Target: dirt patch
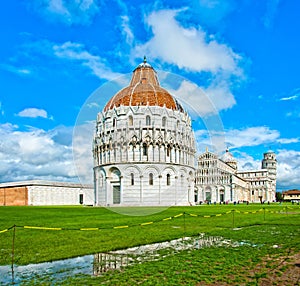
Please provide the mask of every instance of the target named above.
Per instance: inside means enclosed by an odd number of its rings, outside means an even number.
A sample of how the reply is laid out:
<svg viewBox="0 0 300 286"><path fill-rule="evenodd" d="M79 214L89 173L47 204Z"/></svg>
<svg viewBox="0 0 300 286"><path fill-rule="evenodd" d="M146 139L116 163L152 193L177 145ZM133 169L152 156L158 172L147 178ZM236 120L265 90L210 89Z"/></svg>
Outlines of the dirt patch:
<svg viewBox="0 0 300 286"><path fill-rule="evenodd" d="M212 283L201 282L196 286L210 286L214 285L221 286L230 286L235 285L242 286L249 285L249 283L254 283L259 286L300 286L300 252L295 254L291 255L276 257L267 257L261 262L251 269L243 269L238 276L241 278L246 278L246 282L230 283L222 281L216 281ZM229 280L234 281L237 275L232 275L223 278L224 280L231 279Z"/></svg>
<svg viewBox="0 0 300 286"><path fill-rule="evenodd" d="M258 285L263 286L276 285L285 286L289 286L300 285L300 252L292 255L282 256L274 258L275 257L267 257L261 264L256 266L252 273L253 273L256 278Z"/></svg>

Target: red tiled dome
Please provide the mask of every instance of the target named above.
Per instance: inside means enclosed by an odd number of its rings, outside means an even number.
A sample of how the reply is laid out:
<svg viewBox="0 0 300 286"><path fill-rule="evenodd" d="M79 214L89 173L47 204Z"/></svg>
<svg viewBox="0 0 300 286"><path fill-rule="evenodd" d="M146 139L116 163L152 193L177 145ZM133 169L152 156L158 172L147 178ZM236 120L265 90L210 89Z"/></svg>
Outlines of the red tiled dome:
<svg viewBox="0 0 300 286"><path fill-rule="evenodd" d="M160 107L166 106L166 108L183 112L183 108L170 93L159 85L159 83L156 72L151 65L147 63L146 58L144 60L133 72L130 84L126 87L121 90L112 97L109 101L104 108L104 111L118 107L121 105L128 106L162 106Z"/></svg>

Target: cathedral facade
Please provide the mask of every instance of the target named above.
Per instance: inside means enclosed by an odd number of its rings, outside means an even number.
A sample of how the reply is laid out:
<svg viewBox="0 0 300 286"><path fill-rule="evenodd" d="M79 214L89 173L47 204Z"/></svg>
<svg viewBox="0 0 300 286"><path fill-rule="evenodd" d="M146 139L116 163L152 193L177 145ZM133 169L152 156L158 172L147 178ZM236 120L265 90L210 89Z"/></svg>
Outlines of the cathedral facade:
<svg viewBox="0 0 300 286"><path fill-rule="evenodd" d="M227 149L225 154L219 158L217 155L206 150L207 151L198 157L195 185L195 200L196 204L204 202L208 203L243 202L270 202L275 201L276 185L276 172L277 164L275 152L270 151L264 153L264 157L261 163L261 169L243 171L239 171L237 167L237 161Z"/></svg>
<svg viewBox="0 0 300 286"><path fill-rule="evenodd" d="M194 204L195 158L196 148L190 117L172 95L160 86L155 70L144 60L133 72L130 84L111 98L102 112L98 113L93 147L94 167L95 204L103 206L118 205L158 206L181 205L187 205Z"/></svg>
<svg viewBox="0 0 300 286"><path fill-rule="evenodd" d="M93 143L95 205L102 206L156 206L193 205L205 202L237 202L241 201L254 202L271 201L275 200L276 180L276 158L273 152L265 152L261 170L239 171L237 167L237 162L228 150L221 158L211 152L207 151L196 159L196 144L189 115L171 94L160 86L156 72L150 64L145 60L134 70L129 85L118 92L109 100L102 112L97 113L96 128Z"/></svg>

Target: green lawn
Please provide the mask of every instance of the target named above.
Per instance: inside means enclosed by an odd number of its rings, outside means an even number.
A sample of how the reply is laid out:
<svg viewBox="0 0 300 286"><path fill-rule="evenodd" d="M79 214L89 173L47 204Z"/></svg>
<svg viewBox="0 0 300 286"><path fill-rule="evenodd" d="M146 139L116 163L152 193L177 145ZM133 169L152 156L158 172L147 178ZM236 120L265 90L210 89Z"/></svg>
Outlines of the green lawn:
<svg viewBox="0 0 300 286"><path fill-rule="evenodd" d="M237 241L247 241L260 247L253 247L246 245L236 248L209 248L196 251L183 251L156 262L149 262L129 267L120 272L108 273L100 277L77 277L63 283L69 284L84 285L87 280L90 285L100 283L109 284L132 285L140 283L147 285L159 285L162 280L164 285L194 285L201 282L212 283L226 279L228 285L247 285L248 281L256 281L265 275L266 270L262 268L259 274L252 274L248 270L256 266L259 262L270 256L284 257L299 252L300 246L300 209L298 205L284 204L261 205L257 204L241 205L205 205L193 207L172 207L151 215L143 216L134 216L122 215L104 208L82 207L0 207L0 231L15 225L15 263L19 265L66 258L118 249L204 233L215 236L221 236ZM0 265L7 265L11 263L12 244L14 231L12 229L0 234ZM24 228L24 226L55 228L63 228L61 230ZM129 208L125 211L134 214L142 208ZM227 272L238 273L226 278ZM83 228L96 228L99 230L79 230ZM145 212L150 210L145 208ZM149 222L153 223L141 225Z"/></svg>

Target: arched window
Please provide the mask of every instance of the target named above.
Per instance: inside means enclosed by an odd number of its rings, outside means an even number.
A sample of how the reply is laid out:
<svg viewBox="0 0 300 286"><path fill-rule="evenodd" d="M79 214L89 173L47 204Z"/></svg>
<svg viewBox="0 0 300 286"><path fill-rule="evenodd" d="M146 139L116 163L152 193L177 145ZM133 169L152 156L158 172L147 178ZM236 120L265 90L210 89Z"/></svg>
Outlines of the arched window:
<svg viewBox="0 0 300 286"><path fill-rule="evenodd" d="M153 185L153 175L151 172L149 175L149 185Z"/></svg>
<svg viewBox="0 0 300 286"><path fill-rule="evenodd" d="M144 143L143 146L143 155L146 156L148 155L148 147L146 143Z"/></svg>
<svg viewBox="0 0 300 286"><path fill-rule="evenodd" d="M132 126L133 124L133 118L131 114L128 119L129 119L129 126Z"/></svg>
<svg viewBox="0 0 300 286"><path fill-rule="evenodd" d="M169 157L170 156L171 148L168 144L167 151L167 156Z"/></svg>
<svg viewBox="0 0 300 286"><path fill-rule="evenodd" d="M131 185L134 185L134 174L132 173L130 174L131 178Z"/></svg>
<svg viewBox="0 0 300 286"><path fill-rule="evenodd" d="M162 120L162 127L165 127L166 125L166 117L163 117Z"/></svg>
<svg viewBox="0 0 300 286"><path fill-rule="evenodd" d="M170 183L170 174L167 174L167 184L169 187Z"/></svg>
<svg viewBox="0 0 300 286"><path fill-rule="evenodd" d="M151 119L149 115L147 115L146 118L146 126L150 126L151 124Z"/></svg>

